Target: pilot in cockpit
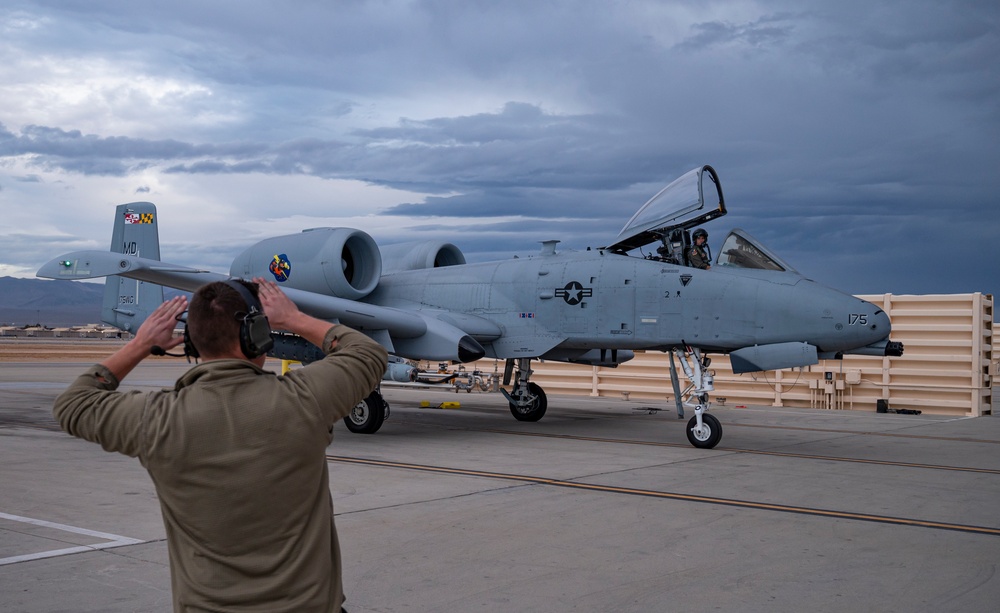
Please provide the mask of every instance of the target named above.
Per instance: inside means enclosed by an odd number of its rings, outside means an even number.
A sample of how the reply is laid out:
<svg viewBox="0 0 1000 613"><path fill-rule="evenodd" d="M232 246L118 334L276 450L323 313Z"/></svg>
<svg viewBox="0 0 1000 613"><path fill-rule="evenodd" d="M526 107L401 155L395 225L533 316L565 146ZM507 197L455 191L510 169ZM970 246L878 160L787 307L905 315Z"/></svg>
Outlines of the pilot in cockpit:
<svg viewBox="0 0 1000 613"><path fill-rule="evenodd" d="M707 270L711 268L711 256L707 242L708 234L706 230L699 228L693 233L692 237L694 244L687 250L687 258L690 266Z"/></svg>

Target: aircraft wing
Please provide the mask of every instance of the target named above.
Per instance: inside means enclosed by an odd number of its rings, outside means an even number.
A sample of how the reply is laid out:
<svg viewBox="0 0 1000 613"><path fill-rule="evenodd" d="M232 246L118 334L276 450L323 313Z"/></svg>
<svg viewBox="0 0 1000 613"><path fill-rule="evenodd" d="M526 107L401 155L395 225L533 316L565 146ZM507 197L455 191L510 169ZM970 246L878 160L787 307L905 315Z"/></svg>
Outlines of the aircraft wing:
<svg viewBox="0 0 1000 613"><path fill-rule="evenodd" d="M427 313L377 305L291 288L282 288L286 295L304 312L320 319L339 322L367 333L393 353L406 357L434 360L474 361L486 354L479 342L499 338L502 333L498 326L482 318L467 322L472 316L459 317L445 312ZM65 280L89 279L115 275L192 292L205 283L231 279L228 275L123 254L98 251L80 251L63 255L43 265L37 273L38 277Z"/></svg>

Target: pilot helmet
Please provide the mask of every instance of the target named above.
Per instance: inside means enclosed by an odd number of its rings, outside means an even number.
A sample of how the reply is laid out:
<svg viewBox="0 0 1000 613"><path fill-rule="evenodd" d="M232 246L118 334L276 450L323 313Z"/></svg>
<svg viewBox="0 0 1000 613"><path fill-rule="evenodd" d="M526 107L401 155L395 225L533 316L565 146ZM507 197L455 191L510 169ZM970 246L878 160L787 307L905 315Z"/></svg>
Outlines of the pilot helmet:
<svg viewBox="0 0 1000 613"><path fill-rule="evenodd" d="M695 230L692 236L693 239L695 240L700 237L704 237L707 242L708 235L707 231L703 229L699 228L699 229Z"/></svg>

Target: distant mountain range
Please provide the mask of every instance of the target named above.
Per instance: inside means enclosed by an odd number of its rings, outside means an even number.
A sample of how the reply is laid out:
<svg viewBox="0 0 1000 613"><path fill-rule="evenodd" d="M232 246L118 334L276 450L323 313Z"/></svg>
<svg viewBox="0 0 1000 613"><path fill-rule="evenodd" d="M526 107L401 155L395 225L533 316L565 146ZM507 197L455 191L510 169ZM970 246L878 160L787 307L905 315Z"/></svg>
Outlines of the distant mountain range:
<svg viewBox="0 0 1000 613"><path fill-rule="evenodd" d="M0 277L0 325L14 325L18 326L40 324L50 327L60 327L100 323L104 288L104 283L88 283L84 282ZM166 288L164 294L168 298L180 292Z"/></svg>

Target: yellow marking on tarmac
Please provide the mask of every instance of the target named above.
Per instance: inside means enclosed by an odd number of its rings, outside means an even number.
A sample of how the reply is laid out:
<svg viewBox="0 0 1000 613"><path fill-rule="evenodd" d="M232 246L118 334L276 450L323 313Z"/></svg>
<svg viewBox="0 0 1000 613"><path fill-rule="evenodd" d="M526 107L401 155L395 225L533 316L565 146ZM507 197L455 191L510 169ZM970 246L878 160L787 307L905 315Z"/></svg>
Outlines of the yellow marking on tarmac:
<svg viewBox="0 0 1000 613"><path fill-rule="evenodd" d="M455 401L449 401L443 402L433 407L429 401L424 400L419 403L420 408L426 408L449 409L457 409L461 407L460 403Z"/></svg>
<svg viewBox="0 0 1000 613"><path fill-rule="evenodd" d="M1000 528L938 522L899 517L893 517L751 501L650 490L593 484L540 477L397 462L327 455L327 461L388 468L394 468L463 476L470 476L538 484L582 490L649 497L771 511L897 525L956 531L977 534L1000 536Z"/></svg>

